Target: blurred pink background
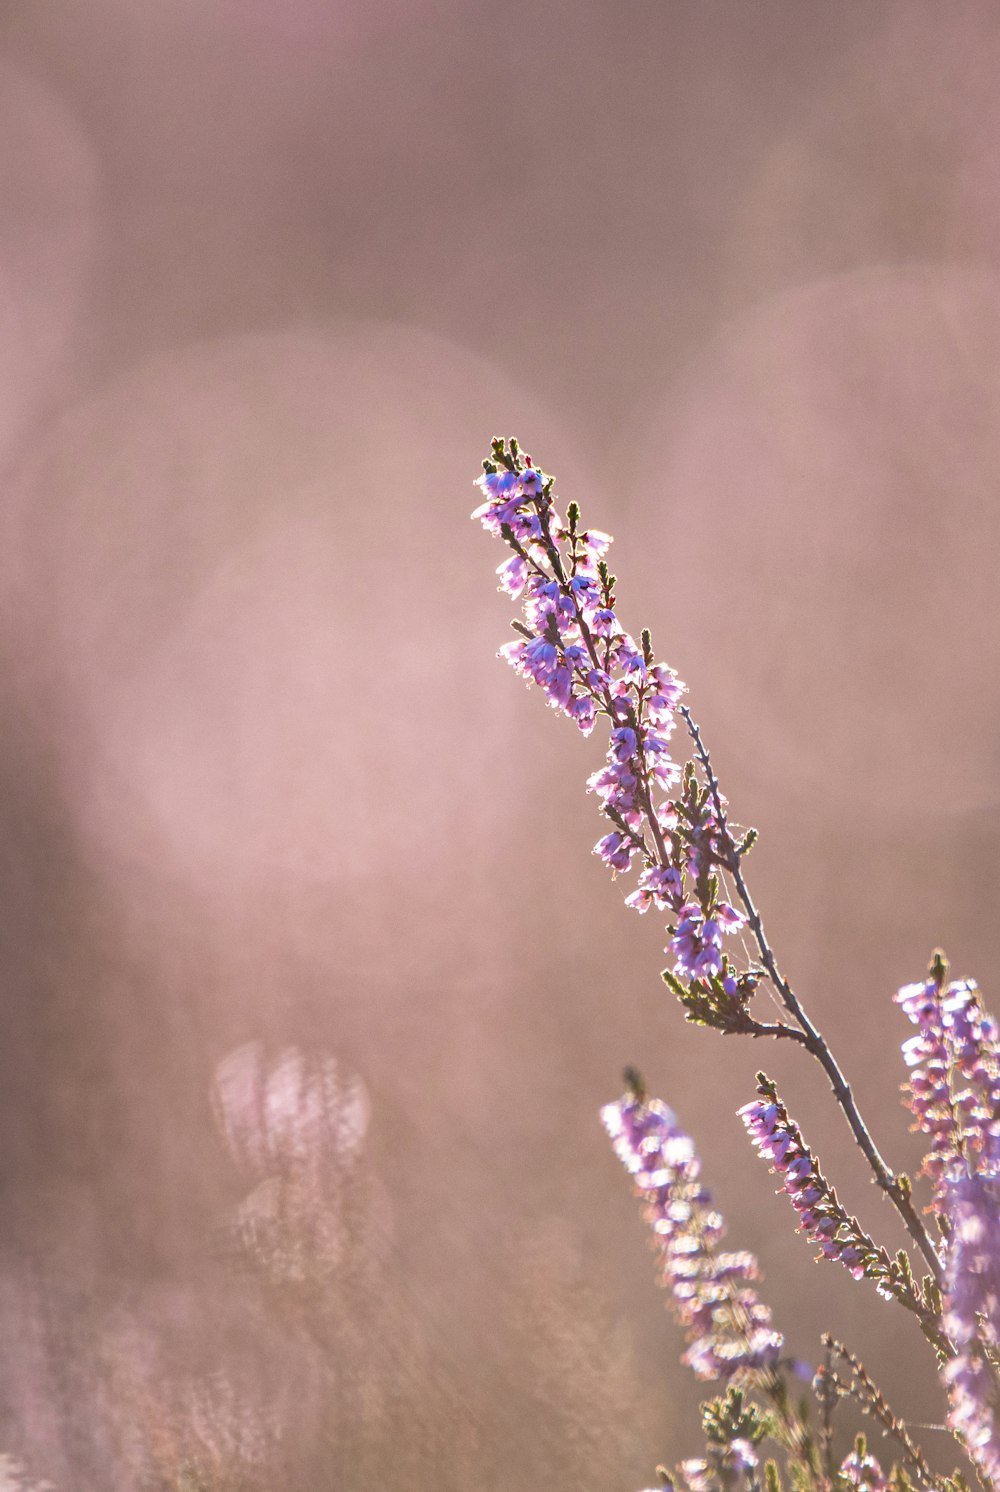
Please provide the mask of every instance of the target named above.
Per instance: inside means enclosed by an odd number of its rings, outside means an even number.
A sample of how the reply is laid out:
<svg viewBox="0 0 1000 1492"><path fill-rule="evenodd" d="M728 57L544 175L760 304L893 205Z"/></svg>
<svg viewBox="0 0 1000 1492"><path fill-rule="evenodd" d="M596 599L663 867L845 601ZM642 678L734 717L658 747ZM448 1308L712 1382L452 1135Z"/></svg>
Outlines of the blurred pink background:
<svg viewBox="0 0 1000 1492"><path fill-rule="evenodd" d="M696 1136L734 1244L759 1251L778 1324L811 1360L824 1327L843 1335L910 1419L941 1416L917 1327L846 1276L816 1264L734 1117L762 1064L772 1071L849 1204L893 1246L899 1242L818 1075L798 1059L687 1027L659 981L663 930L631 916L589 850L603 829L582 784L601 758L496 661L511 609L494 591L495 548L467 518L490 435L515 433L593 523L614 532L621 612L686 679L737 819L763 833L748 868L782 963L835 1046L896 1165L918 1159L897 1095L904 1024L890 1000L940 942L993 1003L1000 791L996 474L1000 455L1000 15L985 1L834 6L673 0L561 4L287 0L9 1L0 17L0 611L3 1044L0 1446L65 1490L141 1486L147 1471L118 1381L243 1378L266 1400L274 1361L212 1239L239 1191L208 1104L213 1071L242 1042L330 1051L365 1081L372 1105L365 1163L378 1183L382 1277L419 1360L387 1459L409 1492L451 1487L635 1492L660 1461L698 1453L697 1388L683 1372L636 1210L596 1118L633 1060ZM337 1486L374 1488L376 1472L347 1468ZM567 1300L551 1330L539 1303Z"/></svg>

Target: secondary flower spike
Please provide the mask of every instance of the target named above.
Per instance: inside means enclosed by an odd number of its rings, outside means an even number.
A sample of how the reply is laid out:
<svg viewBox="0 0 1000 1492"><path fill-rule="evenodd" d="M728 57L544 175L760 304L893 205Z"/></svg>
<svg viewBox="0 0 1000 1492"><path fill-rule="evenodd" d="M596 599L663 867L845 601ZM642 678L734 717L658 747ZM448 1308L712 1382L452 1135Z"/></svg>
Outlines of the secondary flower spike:
<svg viewBox="0 0 1000 1492"><path fill-rule="evenodd" d="M637 1195L642 1201L644 1215L654 1232L661 1277L689 1343L683 1359L700 1379L725 1381L742 1372L772 1368L780 1357L784 1339L772 1326L770 1313L748 1282L759 1277L757 1261L750 1252L719 1252L718 1245L724 1233L724 1224L701 1180L701 1166L690 1137L682 1130L670 1108L656 1099L648 1101L634 1090L600 1112L617 1154L632 1178Z"/></svg>
<svg viewBox="0 0 1000 1492"><path fill-rule="evenodd" d="M948 1250L944 1295L946 1328L957 1349L957 1355L940 1370L950 1398L949 1427L960 1437L981 1476L1000 1486L1000 1425L997 1418L995 1364L1000 1344L1000 1184L995 1177L968 1175L946 1184L947 1213L952 1231Z"/></svg>
<svg viewBox="0 0 1000 1492"><path fill-rule="evenodd" d="M864 1230L857 1218L847 1212L780 1098L773 1083L762 1073L758 1073L758 1097L737 1111L759 1156L771 1162L771 1171L780 1178L780 1190L786 1193L799 1219L799 1231L820 1247L816 1258L842 1263L855 1279L870 1278L884 1300L897 1300L917 1316L927 1336L938 1345L941 1331L935 1314L921 1295L911 1273L898 1256L896 1260Z"/></svg>
<svg viewBox="0 0 1000 1492"><path fill-rule="evenodd" d="M1000 1444L995 1367L1000 1351L1000 1046L996 1022L985 1010L977 987L970 979L946 983L948 968L940 949L933 956L926 981L902 987L894 998L918 1030L901 1048L910 1073L902 1092L916 1120L915 1127L931 1141L922 1169L933 1185L933 1207L946 1221L943 1291L944 1327L956 1353L940 1370L949 1398L948 1424L963 1442L982 1479L1000 1485Z"/></svg>
<svg viewBox="0 0 1000 1492"><path fill-rule="evenodd" d="M986 1013L977 987L970 979L945 984L947 969L941 954L936 953L926 981L902 987L894 998L919 1032L904 1043L901 1050L911 1072L903 1094L920 1130L929 1138L930 1146L922 1169L934 1185L936 1211L945 1210L950 1183L976 1171L996 1175L1000 1169L1000 1047L996 1022Z"/></svg>

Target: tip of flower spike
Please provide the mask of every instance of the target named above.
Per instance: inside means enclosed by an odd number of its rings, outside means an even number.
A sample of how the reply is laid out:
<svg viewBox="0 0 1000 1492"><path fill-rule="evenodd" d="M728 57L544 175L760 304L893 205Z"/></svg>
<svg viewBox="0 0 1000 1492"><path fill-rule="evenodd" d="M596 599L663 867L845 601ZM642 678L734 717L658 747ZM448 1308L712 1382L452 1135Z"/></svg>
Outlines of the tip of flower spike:
<svg viewBox="0 0 1000 1492"><path fill-rule="evenodd" d="M645 1082L641 1074L634 1065L629 1064L624 1068L623 1076L626 1092L631 1099L640 1104L646 1103L647 1091Z"/></svg>

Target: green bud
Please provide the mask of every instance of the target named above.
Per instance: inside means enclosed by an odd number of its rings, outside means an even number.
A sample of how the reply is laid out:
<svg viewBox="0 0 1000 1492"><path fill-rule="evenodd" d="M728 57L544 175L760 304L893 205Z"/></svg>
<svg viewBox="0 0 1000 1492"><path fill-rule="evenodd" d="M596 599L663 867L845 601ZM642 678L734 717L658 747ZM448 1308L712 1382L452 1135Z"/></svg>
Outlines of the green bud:
<svg viewBox="0 0 1000 1492"><path fill-rule="evenodd" d="M661 971L661 978L664 982L678 998L684 999L688 992L686 988L670 969L665 969Z"/></svg>
<svg viewBox="0 0 1000 1492"><path fill-rule="evenodd" d="M756 1072L756 1080L759 1094L770 1102L775 1102L777 1099L777 1091L776 1086L763 1071Z"/></svg>

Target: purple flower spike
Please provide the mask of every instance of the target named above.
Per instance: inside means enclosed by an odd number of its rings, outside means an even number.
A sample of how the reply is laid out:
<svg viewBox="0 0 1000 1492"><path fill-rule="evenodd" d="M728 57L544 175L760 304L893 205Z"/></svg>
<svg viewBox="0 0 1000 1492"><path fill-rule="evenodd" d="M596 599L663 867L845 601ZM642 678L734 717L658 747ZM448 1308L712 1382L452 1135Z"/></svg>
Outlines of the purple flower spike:
<svg viewBox="0 0 1000 1492"><path fill-rule="evenodd" d="M724 1231L721 1217L712 1208L710 1195L700 1182L700 1164L690 1137L681 1129L671 1109L655 1099L647 1102L632 1094L602 1109L602 1117L617 1154L632 1177L646 1220L653 1230L660 1261L660 1281L670 1293L673 1309L690 1343L683 1359L699 1379L716 1380L772 1369L780 1357L784 1340L771 1324L770 1312L745 1282L758 1276L757 1260L750 1253L722 1253L716 1246Z"/></svg>
<svg viewBox="0 0 1000 1492"><path fill-rule="evenodd" d="M907 1286L894 1272L890 1260L840 1204L812 1154L769 1081L760 1074L757 1099L738 1110L754 1147L771 1165L798 1216L799 1230L820 1247L816 1257L841 1263L857 1279L870 1273L880 1294L887 1299L899 1298Z"/></svg>
<svg viewBox="0 0 1000 1492"><path fill-rule="evenodd" d="M946 1183L945 1201L952 1228L946 1264L944 1297L946 1330L957 1348L957 1355L941 1369L950 1401L949 1426L960 1437L981 1476L989 1482L1000 1483L1000 1431L995 1410L995 1382L989 1359L1000 1346L1000 1181L995 1177L968 1175Z"/></svg>
<svg viewBox="0 0 1000 1492"><path fill-rule="evenodd" d="M903 1090L919 1129L931 1142L922 1168L934 1187L933 1207L948 1220L943 1282L944 1328L956 1351L940 1370L950 1403L948 1421L986 1484L1000 1484L1000 1436L993 1365L1000 1347L1000 1053L996 1024L984 1009L978 989L970 980L945 983L947 964L937 951L925 982L904 986L894 998L919 1033L902 1044L909 1075Z"/></svg>
<svg viewBox="0 0 1000 1492"><path fill-rule="evenodd" d="M524 620L514 623L521 636L500 651L519 676L542 691L551 709L568 716L586 736L603 720L609 729L606 761L587 781L612 829L623 837L601 858L615 874L639 871L639 885L626 893L626 904L642 913L654 906L676 920L669 930L674 976L701 985L698 1000L728 1001L725 1020L737 1020L737 1004L754 989L752 980L743 985L722 949L726 937L739 931L746 919L727 901L727 877L737 863L734 842L720 819L720 795L706 788L692 762L682 770L671 754L675 715L686 688L671 668L654 658L648 631L637 639L624 629L616 610L615 581L603 560L612 539L597 529L584 529L575 503L562 519L553 506L552 481L524 458L516 442L496 442L477 484L485 500L473 514L513 552L497 569L500 590L522 601ZM691 1019L701 1019L693 1006L687 1011Z"/></svg>
<svg viewBox="0 0 1000 1492"><path fill-rule="evenodd" d="M944 984L944 963L936 963L925 983L905 986L893 997L919 1032L902 1044L902 1053L910 1074L903 1091L918 1128L931 1142L922 1170L934 1183L934 1210L946 1211L950 1184L975 1171L996 1175L1000 1170L1000 1053L995 1022L985 1012L977 986L969 980Z"/></svg>

